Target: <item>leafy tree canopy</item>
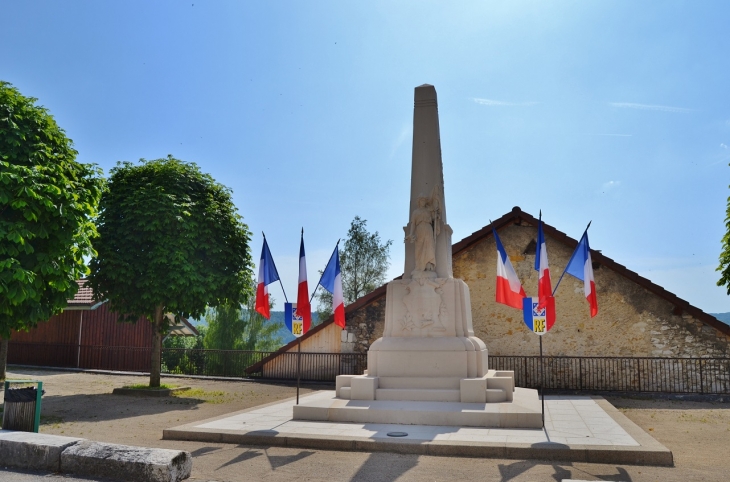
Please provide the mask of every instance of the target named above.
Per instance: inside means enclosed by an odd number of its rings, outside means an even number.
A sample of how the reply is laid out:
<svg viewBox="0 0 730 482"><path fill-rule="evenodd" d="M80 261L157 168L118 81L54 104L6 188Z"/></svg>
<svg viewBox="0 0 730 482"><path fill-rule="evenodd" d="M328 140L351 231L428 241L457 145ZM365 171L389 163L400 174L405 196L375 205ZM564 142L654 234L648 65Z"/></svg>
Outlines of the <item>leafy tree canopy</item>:
<svg viewBox="0 0 730 482"><path fill-rule="evenodd" d="M367 221L355 215L348 232L344 245L340 252L340 259L344 301L346 306L375 289L384 283L389 263L389 250L393 240L382 242L378 232L370 233L367 229ZM332 295L324 290L319 290L317 297L319 302L318 307L319 320L324 320L330 316L332 312L331 304L332 300Z"/></svg>
<svg viewBox="0 0 730 482"><path fill-rule="evenodd" d="M142 160L136 165L129 162L119 163L111 171L107 190L101 198L98 226L100 238L95 245L99 255L91 261L90 283L98 299L108 299L112 311L123 314L125 321L133 321L143 315L152 320L157 307L180 316L198 318L205 314L206 306L246 302L252 293L250 282L252 264L249 246L250 232L238 214L229 189L215 182L210 175L202 173L196 164L184 162L169 156L165 159Z"/></svg>
<svg viewBox="0 0 730 482"><path fill-rule="evenodd" d="M78 290L76 280L87 274L88 268L84 258L94 255L92 240L97 234L93 221L104 183L100 169L93 165L77 162L73 144L46 109L35 104L37 99L24 96L10 84L0 80L0 335L7 340L12 329L28 329L60 312Z"/></svg>
<svg viewBox="0 0 730 482"><path fill-rule="evenodd" d="M108 299L112 311L123 314L122 319L130 322L144 315L156 326L152 349L150 386L159 386L160 350L160 336L166 328L163 314L168 312L189 318L201 318L208 306L235 305L247 302L253 292L251 286L252 266L249 246L250 232L238 214L229 189L215 182L210 175L202 173L197 165L169 157L157 160L119 163L111 170L107 188L101 199L97 225L100 237L95 246L99 254L91 263L90 285L99 299Z"/></svg>

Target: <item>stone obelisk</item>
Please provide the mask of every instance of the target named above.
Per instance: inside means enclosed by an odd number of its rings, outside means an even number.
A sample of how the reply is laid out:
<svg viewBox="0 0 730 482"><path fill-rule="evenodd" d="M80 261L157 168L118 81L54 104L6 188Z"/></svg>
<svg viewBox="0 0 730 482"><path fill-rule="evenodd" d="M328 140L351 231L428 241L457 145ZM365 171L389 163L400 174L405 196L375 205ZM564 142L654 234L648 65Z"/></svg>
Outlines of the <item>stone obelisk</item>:
<svg viewBox="0 0 730 482"><path fill-rule="evenodd" d="M451 251L451 228L447 225L436 91L432 85L423 85L415 88L413 143L409 223L404 229L405 233L406 259L403 279L388 283L384 335L372 344L368 353L368 377L388 378L385 384L396 386L429 385L442 390L457 390L462 379L485 377L487 370L487 349L482 341L474 336L468 287L462 280L453 278ZM448 402L460 398L456 392L440 392ZM405 392L403 396L431 397L435 394L428 395Z"/></svg>
<svg viewBox="0 0 730 482"><path fill-rule="evenodd" d="M418 206L418 198L422 196L429 198L439 197L441 216L442 230L435 238L436 272L439 278L453 278L451 240L452 231L447 223L445 200L443 190L444 182L436 89L431 85L425 84L415 88L413 132L412 163L410 206L409 213L413 213ZM410 279L415 267L415 244L407 242L403 279ZM406 237L410 231L411 221L405 228Z"/></svg>
<svg viewBox="0 0 730 482"><path fill-rule="evenodd" d="M516 408L513 403L514 377L513 372L488 370L487 349L483 341L474 335L468 285L464 281L453 277L452 263L451 228L447 224L436 90L430 84L415 88L411 190L408 223L404 228L406 258L403 278L387 284L384 332L369 348L367 371L362 375L341 375L337 377L335 397L314 401L293 407L294 419L438 425L504 426L541 426L540 410ZM523 392L532 406L538 402L536 393ZM488 407L491 402L510 403L510 408ZM502 411L510 412L507 418Z"/></svg>

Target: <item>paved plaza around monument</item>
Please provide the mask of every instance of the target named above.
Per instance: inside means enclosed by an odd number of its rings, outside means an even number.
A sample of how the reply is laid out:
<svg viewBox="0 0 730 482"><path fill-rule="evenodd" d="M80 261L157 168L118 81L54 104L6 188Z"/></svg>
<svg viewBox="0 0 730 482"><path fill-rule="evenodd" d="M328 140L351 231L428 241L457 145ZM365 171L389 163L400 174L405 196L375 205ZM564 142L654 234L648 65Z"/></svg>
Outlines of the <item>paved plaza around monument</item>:
<svg viewBox="0 0 730 482"><path fill-rule="evenodd" d="M299 421L291 419L295 400L276 402L209 420L191 423L164 431L164 438L170 440L187 440L343 450L382 451L436 455L551 459L611 463L631 463L653 465L672 465L672 455L670 451L647 434L601 397L573 396L547 396L545 402L545 429L516 429L384 424L369 423L365 424ZM332 391L319 391L301 398L299 402L314 402L332 397Z"/></svg>

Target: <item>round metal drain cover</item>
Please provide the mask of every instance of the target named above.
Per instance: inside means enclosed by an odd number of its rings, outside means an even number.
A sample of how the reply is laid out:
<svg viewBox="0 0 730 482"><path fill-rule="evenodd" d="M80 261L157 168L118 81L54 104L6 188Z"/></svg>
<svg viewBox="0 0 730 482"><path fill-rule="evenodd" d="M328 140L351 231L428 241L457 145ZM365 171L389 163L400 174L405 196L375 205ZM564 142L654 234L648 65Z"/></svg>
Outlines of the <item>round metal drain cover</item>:
<svg viewBox="0 0 730 482"><path fill-rule="evenodd" d="M408 436L408 433L404 432L391 432L387 433L387 436L392 437L404 437Z"/></svg>

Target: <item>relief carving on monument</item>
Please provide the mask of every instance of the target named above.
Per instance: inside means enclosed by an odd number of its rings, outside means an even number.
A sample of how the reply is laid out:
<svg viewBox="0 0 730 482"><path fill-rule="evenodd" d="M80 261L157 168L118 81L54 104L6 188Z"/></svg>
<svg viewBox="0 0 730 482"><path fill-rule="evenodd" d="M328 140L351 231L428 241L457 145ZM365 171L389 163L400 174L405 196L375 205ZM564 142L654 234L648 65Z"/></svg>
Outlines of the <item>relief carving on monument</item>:
<svg viewBox="0 0 730 482"><path fill-rule="evenodd" d="M402 300L405 310L399 322L400 333L394 333L395 336L434 337L445 336L449 333L446 327L449 323L448 310L442 297L443 291L443 286L448 280L440 279L418 278L408 282L405 288L406 293Z"/></svg>
<svg viewBox="0 0 730 482"><path fill-rule="evenodd" d="M434 186L430 198L421 193L418 198L418 207L411 212L410 227L410 232L405 240L415 244L415 269L412 274L415 277L422 276L435 277L436 259L436 239L441 232L442 223L441 198L438 186Z"/></svg>

